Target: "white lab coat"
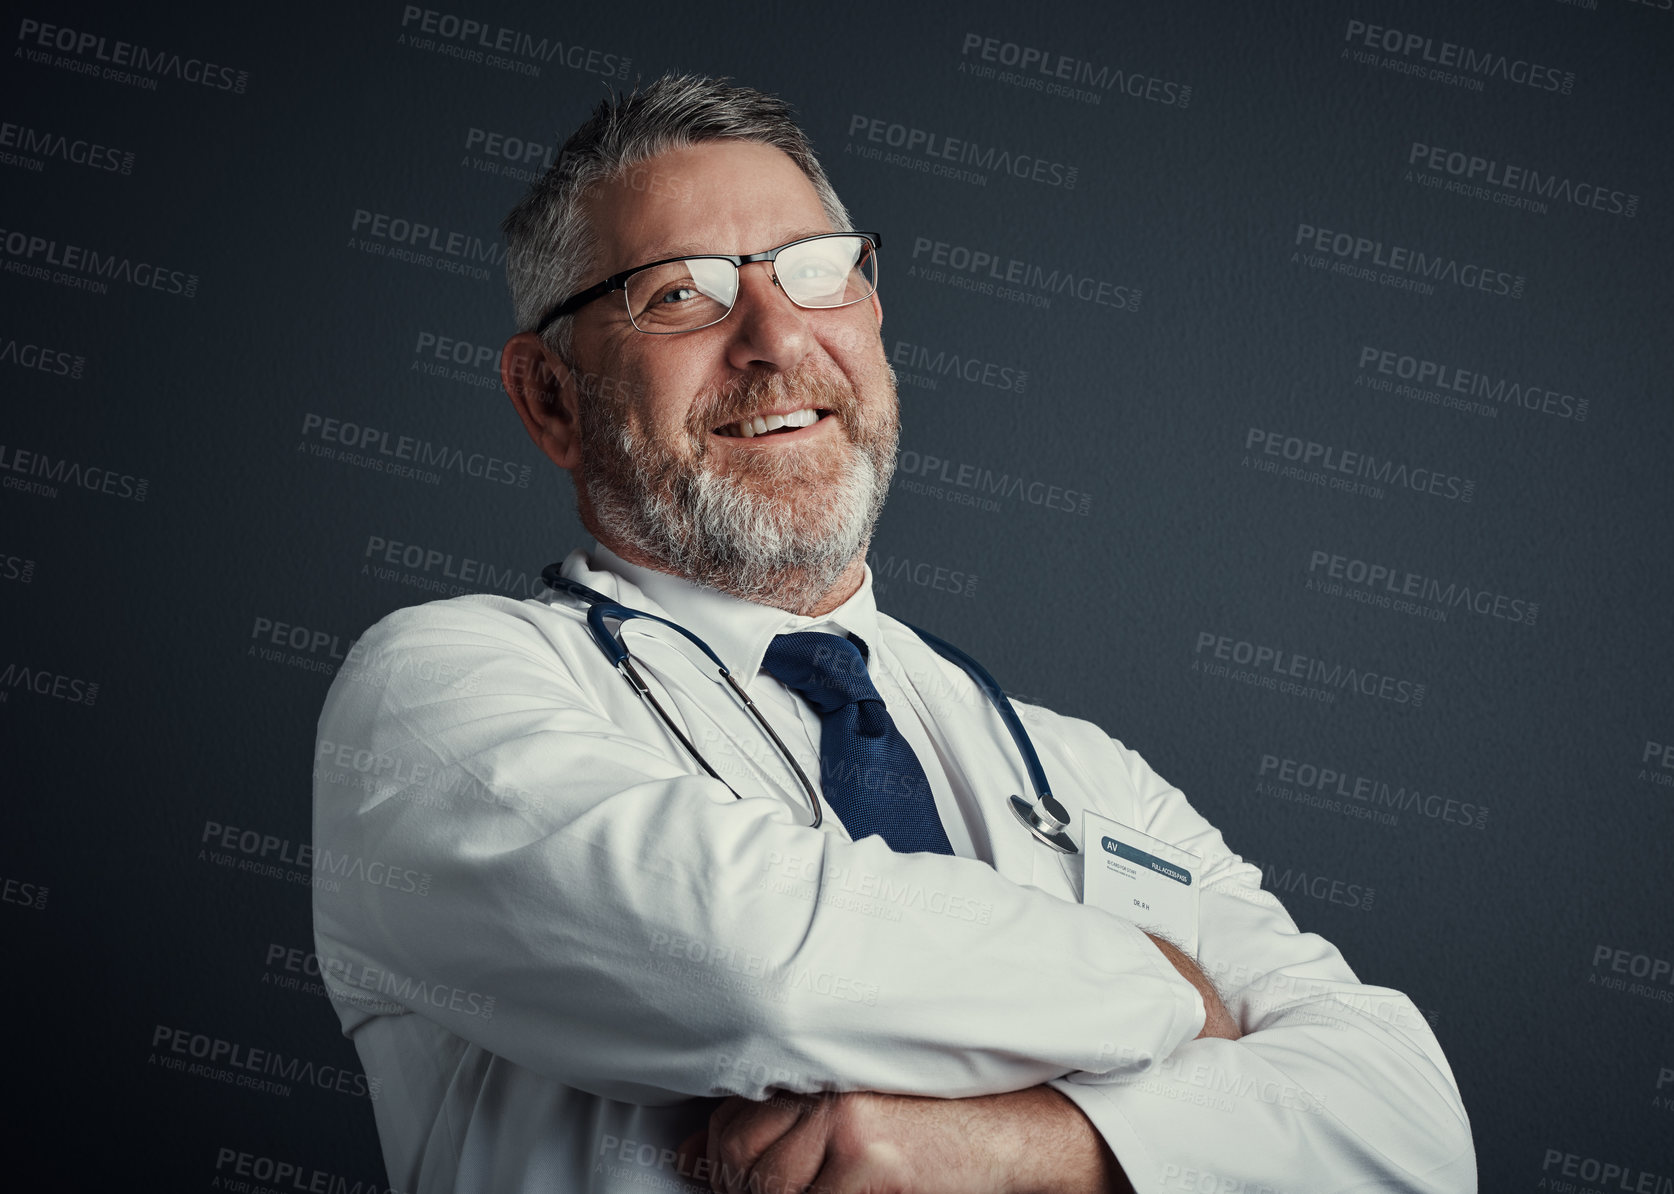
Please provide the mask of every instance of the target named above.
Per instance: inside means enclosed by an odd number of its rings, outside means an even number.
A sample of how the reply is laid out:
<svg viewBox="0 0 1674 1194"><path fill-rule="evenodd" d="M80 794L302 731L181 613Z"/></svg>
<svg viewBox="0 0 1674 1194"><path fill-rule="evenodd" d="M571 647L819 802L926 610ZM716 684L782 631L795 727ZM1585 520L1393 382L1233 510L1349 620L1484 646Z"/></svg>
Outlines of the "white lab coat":
<svg viewBox="0 0 1674 1194"><path fill-rule="evenodd" d="M333 1004L379 1092L374 1108L392 1186L405 1192L684 1189L672 1152L724 1095L853 1088L957 1098L1050 1083L1084 1110L1141 1191L1475 1190L1474 1152L1455 1080L1428 1025L1402 994L1360 984L1334 946L1296 926L1212 826L1132 752L1089 723L1018 705L1078 841L1084 806L1202 855L1199 958L1246 1034L1240 1041L1198 1040L1203 1002L1131 922L1080 902L1079 864L1033 841L1003 804L1029 784L1003 722L970 680L872 603L871 581L824 619L798 618L624 563L598 545L565 561L565 574L631 606L686 624L724 659L817 783L819 718L758 665L774 634L812 627L854 632L867 642L875 684L924 766L956 856L892 853L877 836L852 843L829 805L819 831L791 774L694 647L640 619L625 636L668 708L742 800L702 772L596 648L578 602L473 595L395 611L366 632L330 690L319 722L314 812L316 946Z"/></svg>

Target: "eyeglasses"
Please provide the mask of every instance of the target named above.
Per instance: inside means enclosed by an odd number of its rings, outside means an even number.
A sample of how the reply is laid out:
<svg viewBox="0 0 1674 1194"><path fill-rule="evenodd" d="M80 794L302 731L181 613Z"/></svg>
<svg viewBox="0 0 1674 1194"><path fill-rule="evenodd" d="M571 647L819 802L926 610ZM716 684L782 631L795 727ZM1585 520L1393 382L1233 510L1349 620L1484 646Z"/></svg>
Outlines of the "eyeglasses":
<svg viewBox="0 0 1674 1194"><path fill-rule="evenodd" d="M638 331L653 334L673 334L698 330L719 322L731 312L739 289L739 269L754 262L772 262L774 282L796 306L813 309L838 308L863 301L876 293L878 233L826 233L804 238L764 252L746 255L706 254L665 259L625 270L556 304L540 321L534 332L541 335L551 323L614 291L623 291L630 320Z"/></svg>

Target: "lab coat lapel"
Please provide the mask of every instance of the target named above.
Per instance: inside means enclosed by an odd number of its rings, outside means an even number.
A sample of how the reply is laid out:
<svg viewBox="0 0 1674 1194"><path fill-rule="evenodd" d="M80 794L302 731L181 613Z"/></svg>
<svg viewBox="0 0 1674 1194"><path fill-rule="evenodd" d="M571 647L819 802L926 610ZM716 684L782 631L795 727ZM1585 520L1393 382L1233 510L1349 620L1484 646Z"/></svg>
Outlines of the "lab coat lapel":
<svg viewBox="0 0 1674 1194"><path fill-rule="evenodd" d="M1072 901L1078 898L1053 851L1036 841L1011 813L1007 802L1012 794L1033 797L1026 769L1009 733L994 707L961 672L954 683L946 682L941 659L913 635L910 643L898 643L896 649L909 676L928 678L905 685L935 745L946 762L956 789L969 794L961 805L980 822L971 833L981 854L985 842L996 871L1017 883L1033 885ZM980 715L973 718L973 702ZM1075 831L1079 838L1079 814Z"/></svg>

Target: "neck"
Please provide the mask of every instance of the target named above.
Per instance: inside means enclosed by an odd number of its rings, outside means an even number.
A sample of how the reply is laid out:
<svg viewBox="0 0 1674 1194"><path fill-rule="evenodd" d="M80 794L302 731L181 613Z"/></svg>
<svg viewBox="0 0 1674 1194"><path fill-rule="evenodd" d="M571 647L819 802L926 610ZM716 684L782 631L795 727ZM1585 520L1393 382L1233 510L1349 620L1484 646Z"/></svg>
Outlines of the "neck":
<svg viewBox="0 0 1674 1194"><path fill-rule="evenodd" d="M840 606L858 591L865 579L865 558L869 542L863 542L855 556L834 580L825 585L805 569L788 569L780 573L767 591L747 591L727 583L725 577L693 576L685 574L634 546L589 527L597 540L621 559L635 565L681 578L757 604L764 604L803 616L818 617Z"/></svg>

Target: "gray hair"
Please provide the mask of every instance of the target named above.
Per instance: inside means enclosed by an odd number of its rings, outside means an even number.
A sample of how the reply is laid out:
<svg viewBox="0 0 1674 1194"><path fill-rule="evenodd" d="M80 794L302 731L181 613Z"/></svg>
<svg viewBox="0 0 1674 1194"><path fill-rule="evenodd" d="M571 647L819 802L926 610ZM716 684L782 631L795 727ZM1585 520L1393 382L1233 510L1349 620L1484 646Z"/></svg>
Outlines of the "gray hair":
<svg viewBox="0 0 1674 1194"><path fill-rule="evenodd" d="M707 76L670 74L631 94L610 93L565 143L558 157L501 224L507 240L506 272L519 330L532 331L546 311L579 288L582 280L597 268L598 243L583 206L590 188L617 179L653 157L711 140L741 140L771 145L787 154L809 179L834 230L849 230L851 221L787 103L775 96ZM569 361L573 342L572 316L557 320L543 337L562 359Z"/></svg>

